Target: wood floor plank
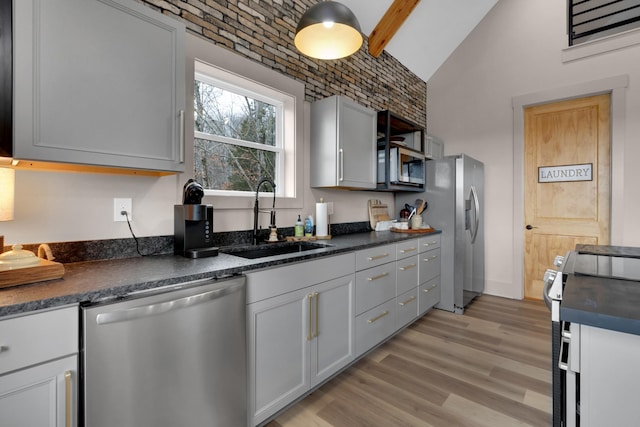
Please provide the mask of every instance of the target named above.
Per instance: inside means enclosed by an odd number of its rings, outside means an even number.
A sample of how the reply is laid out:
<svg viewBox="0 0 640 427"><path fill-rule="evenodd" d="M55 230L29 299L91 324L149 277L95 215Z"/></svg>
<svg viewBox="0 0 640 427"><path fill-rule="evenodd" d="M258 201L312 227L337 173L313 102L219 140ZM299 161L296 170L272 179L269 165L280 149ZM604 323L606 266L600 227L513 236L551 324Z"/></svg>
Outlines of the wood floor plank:
<svg viewBox="0 0 640 427"><path fill-rule="evenodd" d="M267 427L310 427L463 426L547 426L551 424L551 383L550 314L541 301L521 301L483 295L466 308L463 316L440 310L433 310L387 342L370 353L306 398L289 408L268 423Z"/></svg>
<svg viewBox="0 0 640 427"><path fill-rule="evenodd" d="M477 385L466 381L459 380L450 375L422 366L412 364L397 356L391 355L384 359L383 363L396 369L402 368L425 381L436 383L445 390L459 395L480 405L483 405L498 411L506 415L532 425L544 425L551 421L550 416L542 411L525 405L519 401L507 398L499 394Z"/></svg>

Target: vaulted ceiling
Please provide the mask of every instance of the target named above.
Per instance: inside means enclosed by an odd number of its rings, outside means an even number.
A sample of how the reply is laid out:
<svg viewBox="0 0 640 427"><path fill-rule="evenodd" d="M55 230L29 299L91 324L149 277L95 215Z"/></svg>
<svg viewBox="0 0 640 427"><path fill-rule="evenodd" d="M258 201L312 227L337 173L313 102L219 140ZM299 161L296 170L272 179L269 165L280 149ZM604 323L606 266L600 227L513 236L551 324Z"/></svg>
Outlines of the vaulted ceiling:
<svg viewBox="0 0 640 427"><path fill-rule="evenodd" d="M385 51L394 57L424 81L428 81L433 74L499 0L420 0L385 47ZM395 0L337 0L351 9L359 20L363 34L368 37L389 8Z"/></svg>

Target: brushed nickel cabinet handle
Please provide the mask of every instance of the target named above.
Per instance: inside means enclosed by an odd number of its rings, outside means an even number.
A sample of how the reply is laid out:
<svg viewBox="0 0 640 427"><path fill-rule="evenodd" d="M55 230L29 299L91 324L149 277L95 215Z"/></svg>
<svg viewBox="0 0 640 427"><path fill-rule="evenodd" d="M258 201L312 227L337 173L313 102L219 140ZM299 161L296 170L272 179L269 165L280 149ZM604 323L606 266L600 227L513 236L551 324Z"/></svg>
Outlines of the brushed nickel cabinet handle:
<svg viewBox="0 0 640 427"><path fill-rule="evenodd" d="M417 266L415 263L412 263L405 266L399 268L400 271L404 271L408 270Z"/></svg>
<svg viewBox="0 0 640 427"><path fill-rule="evenodd" d="M410 298L404 301L399 303L400 306L404 306L409 303L415 300L416 298L416 296L411 296Z"/></svg>
<svg viewBox="0 0 640 427"><path fill-rule="evenodd" d="M344 180L344 155L343 150L341 147L339 150L339 180L340 182Z"/></svg>
<svg viewBox="0 0 640 427"><path fill-rule="evenodd" d="M402 254L415 251L418 249L414 247L410 247L412 248L408 248L400 251Z"/></svg>
<svg viewBox="0 0 640 427"><path fill-rule="evenodd" d="M423 244L423 246L428 247L431 245L433 245L437 244L437 241L430 241L432 242L427 242Z"/></svg>
<svg viewBox="0 0 640 427"><path fill-rule="evenodd" d="M180 144L179 151L180 149L179 158L179 162L184 164L185 158L185 111L180 109L179 114L179 146Z"/></svg>
<svg viewBox="0 0 640 427"><path fill-rule="evenodd" d="M389 275L389 273L388 272L384 272L379 275L367 278L368 281L374 281L385 277Z"/></svg>
<svg viewBox="0 0 640 427"><path fill-rule="evenodd" d="M434 260L438 258L438 256L434 256L430 257L424 258L424 261L427 262Z"/></svg>
<svg viewBox="0 0 640 427"><path fill-rule="evenodd" d="M319 329L318 331L319 325L319 293L314 291L313 296L315 300L315 310L316 308L315 315L315 335L313 336L317 337L319 333Z"/></svg>
<svg viewBox="0 0 640 427"><path fill-rule="evenodd" d="M368 323L371 324L384 317L389 314L389 312L388 310L384 310L382 313L375 317L367 320Z"/></svg>
<svg viewBox="0 0 640 427"><path fill-rule="evenodd" d="M312 321L313 317L312 318L313 313L312 306L313 297L312 293L307 295L308 303L309 314L308 325L308 331L307 340L310 341L313 337L312 325Z"/></svg>
<svg viewBox="0 0 640 427"><path fill-rule="evenodd" d="M71 398L72 390L72 376L71 371L66 371L64 375L65 383L65 427L72 427L72 396Z"/></svg>
<svg viewBox="0 0 640 427"><path fill-rule="evenodd" d="M430 288L426 288L422 291L426 293L427 293L431 291L432 290L433 290L439 285L435 284L434 284L429 287Z"/></svg>
<svg viewBox="0 0 640 427"><path fill-rule="evenodd" d="M367 258L368 261L372 261L384 258L389 256L389 253L386 253L385 251L385 253L378 255L370 257Z"/></svg>

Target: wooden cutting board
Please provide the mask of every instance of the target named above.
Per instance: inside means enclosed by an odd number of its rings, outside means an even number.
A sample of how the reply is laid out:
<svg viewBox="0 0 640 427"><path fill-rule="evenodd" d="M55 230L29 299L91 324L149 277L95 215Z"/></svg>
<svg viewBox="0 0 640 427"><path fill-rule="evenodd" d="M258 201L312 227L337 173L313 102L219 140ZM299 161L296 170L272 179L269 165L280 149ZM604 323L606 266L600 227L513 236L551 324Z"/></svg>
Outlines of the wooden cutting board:
<svg viewBox="0 0 640 427"><path fill-rule="evenodd" d="M26 284L37 282L62 278L65 272L63 264L43 259L40 259L39 265L11 270L0 271L0 288Z"/></svg>
<svg viewBox="0 0 640 427"><path fill-rule="evenodd" d="M415 234L418 233L431 233L435 231L435 229L433 228L429 228L409 229L401 229L393 227L390 230L394 232L403 233Z"/></svg>
<svg viewBox="0 0 640 427"><path fill-rule="evenodd" d="M370 223L372 229L375 230L376 224L380 221L386 221L390 220L388 212L388 206L377 199L370 199L368 202L368 207Z"/></svg>

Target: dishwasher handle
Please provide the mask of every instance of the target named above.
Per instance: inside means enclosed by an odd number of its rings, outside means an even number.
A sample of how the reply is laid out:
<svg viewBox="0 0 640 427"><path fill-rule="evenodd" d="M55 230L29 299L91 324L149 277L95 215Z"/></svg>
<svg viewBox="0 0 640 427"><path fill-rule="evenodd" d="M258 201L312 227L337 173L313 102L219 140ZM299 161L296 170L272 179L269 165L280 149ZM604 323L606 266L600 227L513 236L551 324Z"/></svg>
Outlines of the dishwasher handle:
<svg viewBox="0 0 640 427"><path fill-rule="evenodd" d="M236 280L237 283L228 285L223 287L202 293L159 303L150 304L112 312L101 313L96 316L96 324L103 325L142 318L166 313L172 311L193 306L222 297L229 294L236 292L244 287L244 280Z"/></svg>

